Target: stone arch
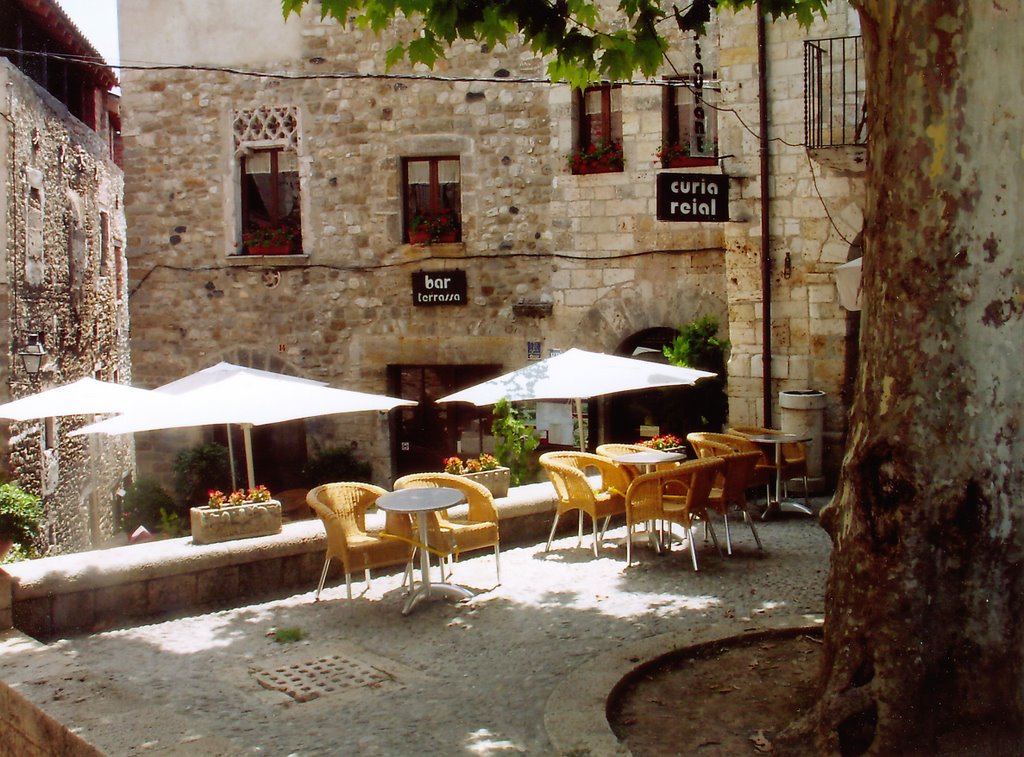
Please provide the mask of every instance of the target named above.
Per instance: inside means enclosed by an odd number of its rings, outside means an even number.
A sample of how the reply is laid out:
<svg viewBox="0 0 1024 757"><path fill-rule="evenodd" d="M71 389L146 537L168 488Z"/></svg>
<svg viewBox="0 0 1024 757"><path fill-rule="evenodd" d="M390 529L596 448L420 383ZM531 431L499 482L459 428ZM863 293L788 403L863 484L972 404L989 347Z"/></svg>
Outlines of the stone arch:
<svg viewBox="0 0 1024 757"><path fill-rule="evenodd" d="M684 276L679 278L663 277L669 280L638 282L628 289L613 291L596 302L582 317L575 332L581 335L581 341L600 351L612 353L631 335L653 328L670 328L675 329L701 315L714 315L725 328L728 323L728 309L724 288L724 276L720 288L712 285L701 277Z"/></svg>
<svg viewBox="0 0 1024 757"><path fill-rule="evenodd" d="M659 335L669 340L677 335L681 326L701 316L712 315L718 319L723 337L728 337L728 313L724 276L716 271L705 275L682 274L677 277L664 276L654 280L641 281L624 291L618 290L600 299L581 318L577 331L581 336L580 345L608 353L632 356L634 348L641 345L653 349ZM590 444L594 445L603 441L634 442L640 437L640 425L658 426L660 433L671 433L682 436L702 426L701 407L705 399L692 388L682 387L614 395L591 402ZM665 360L655 354L648 353L648 359Z"/></svg>

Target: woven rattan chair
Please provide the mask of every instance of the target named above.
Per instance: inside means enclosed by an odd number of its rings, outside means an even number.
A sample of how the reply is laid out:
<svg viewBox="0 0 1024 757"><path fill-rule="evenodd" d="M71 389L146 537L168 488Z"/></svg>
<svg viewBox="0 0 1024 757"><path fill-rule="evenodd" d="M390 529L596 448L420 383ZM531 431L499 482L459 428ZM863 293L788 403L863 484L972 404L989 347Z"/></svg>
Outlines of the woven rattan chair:
<svg viewBox="0 0 1024 757"><path fill-rule="evenodd" d="M649 451L649 448L638 444L614 443L606 443L596 447L596 453L605 457L612 458L618 455ZM618 463L629 475L630 479L634 478L641 473L640 469L636 466L628 464Z"/></svg>
<svg viewBox="0 0 1024 757"><path fill-rule="evenodd" d="M561 514L573 510L578 510L578 545L582 544L583 514L589 515L592 521L594 534L593 552L597 557L600 538L598 534L597 521L603 519L602 536L612 516L624 514L624 494L629 484L628 474L619 466L609 459L600 455L569 451L544 453L540 457L540 461L553 485L558 499L555 516L545 551L549 551ZM592 473L600 475L600 484L595 488L588 476Z"/></svg>
<svg viewBox="0 0 1024 757"><path fill-rule="evenodd" d="M340 482L317 486L307 494L307 502L323 523L328 541L325 561L315 596L318 600L326 579L331 560L336 557L343 562L348 600L352 598L351 572L364 570L366 583L370 586L370 569L405 564L407 580L411 583L412 531L409 516L387 513L386 532L403 538L397 538L366 532L365 513L386 490L370 484L354 482Z"/></svg>
<svg viewBox="0 0 1024 757"><path fill-rule="evenodd" d="M720 458L707 457L682 463L675 468L642 475L633 480L628 487L625 499L627 526L627 565L631 565L633 533L635 526L640 523L652 523L665 520L682 525L686 532L688 545L695 572L699 569L692 531L696 520L702 520L706 525L716 546L718 542L708 514L709 498L716 475L722 470L723 462Z"/></svg>
<svg viewBox="0 0 1024 757"><path fill-rule="evenodd" d="M430 530L432 548L456 559L462 553L488 547L494 547L497 579L500 584L500 538L498 522L498 515L493 496L486 487L463 476L438 472L430 472L408 475L397 479L394 484L394 490L419 487L441 487L458 489L465 497L468 507L467 516L458 518L449 518L447 511L436 511L434 522L437 530L432 526Z"/></svg>
<svg viewBox="0 0 1024 757"><path fill-rule="evenodd" d="M687 435L687 440L693 447L698 457L709 456L717 456L726 451L739 452L755 452L759 454L754 470L750 475L747 485L750 488L764 488L766 505L772 499L771 487L775 480L775 466L773 453L740 434L705 432L693 432Z"/></svg>
<svg viewBox="0 0 1024 757"><path fill-rule="evenodd" d="M748 508L746 493L750 480L761 454L757 451L733 452L725 448L717 456L723 460L724 465L715 482L709 497L709 507L722 515L725 527L726 553L732 555L731 537L729 519L729 510L738 509L751 531L759 550L763 550L763 546Z"/></svg>

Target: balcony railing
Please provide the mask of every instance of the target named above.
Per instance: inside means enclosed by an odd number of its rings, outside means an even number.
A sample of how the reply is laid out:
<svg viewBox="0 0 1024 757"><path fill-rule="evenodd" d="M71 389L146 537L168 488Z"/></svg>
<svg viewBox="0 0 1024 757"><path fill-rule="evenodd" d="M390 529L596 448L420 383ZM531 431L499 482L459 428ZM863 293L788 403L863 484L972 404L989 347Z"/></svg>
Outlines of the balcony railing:
<svg viewBox="0 0 1024 757"><path fill-rule="evenodd" d="M805 141L808 148L866 145L868 136L868 115L865 97L866 86L862 37L853 36L806 41L804 45L805 104Z"/></svg>

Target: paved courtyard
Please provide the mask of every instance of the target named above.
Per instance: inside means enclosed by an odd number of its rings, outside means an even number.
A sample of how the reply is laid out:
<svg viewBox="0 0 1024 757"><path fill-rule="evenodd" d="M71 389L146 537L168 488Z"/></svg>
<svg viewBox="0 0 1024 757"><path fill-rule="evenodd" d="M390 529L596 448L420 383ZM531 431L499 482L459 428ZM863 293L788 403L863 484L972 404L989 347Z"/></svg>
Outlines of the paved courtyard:
<svg viewBox="0 0 1024 757"><path fill-rule="evenodd" d="M454 580L479 592L471 601L458 605L442 600L421 604L408 616L402 616L401 573L375 578L368 592L362 582L353 585L358 597L347 602L343 583L330 586L315 603L312 590L286 598L40 644L14 633L0 643L0 677L109 755L434 755L559 754L574 739L572 713L597 709L607 692L607 673L638 649L671 635L685 642L772 626L805 624L821 613L830 542L813 517L782 516L757 526L767 551L758 554L748 527L733 523L734 556L720 559L711 543L697 542L702 569L696 574L683 547L660 557L644 545L633 552L640 561L625 567L624 527L609 532L599 558L594 559L587 536L579 549L574 535L557 539L547 554L543 544L510 546L501 553L502 584L496 585L493 552L463 560L455 565ZM301 641L275 642L274 629L301 629ZM578 675L587 669L606 674L590 677Z"/></svg>

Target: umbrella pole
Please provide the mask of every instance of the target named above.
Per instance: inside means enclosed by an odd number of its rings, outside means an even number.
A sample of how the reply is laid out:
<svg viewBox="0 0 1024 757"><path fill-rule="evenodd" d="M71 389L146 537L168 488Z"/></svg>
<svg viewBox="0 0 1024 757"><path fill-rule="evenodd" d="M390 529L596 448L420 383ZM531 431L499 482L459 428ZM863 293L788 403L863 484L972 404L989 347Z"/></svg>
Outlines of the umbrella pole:
<svg viewBox="0 0 1024 757"><path fill-rule="evenodd" d="M574 398L577 427L579 431L580 452L586 452L586 440L584 432L582 417L582 402L581 398Z"/></svg>
<svg viewBox="0 0 1024 757"><path fill-rule="evenodd" d="M252 448L251 432L252 424L246 423L242 426L246 457L248 481L248 485L250 489L255 488L255 481Z"/></svg>
<svg viewBox="0 0 1024 757"><path fill-rule="evenodd" d="M231 424L226 424L228 449L232 490L233 491L237 489L235 462L231 429Z"/></svg>

